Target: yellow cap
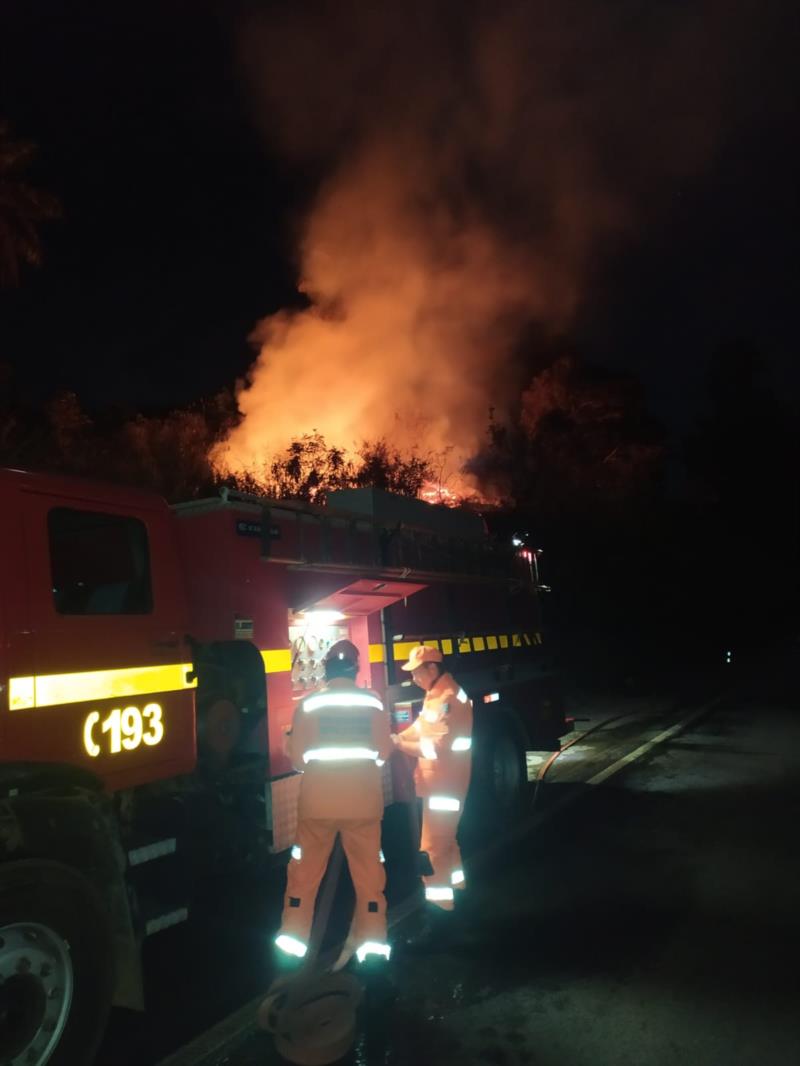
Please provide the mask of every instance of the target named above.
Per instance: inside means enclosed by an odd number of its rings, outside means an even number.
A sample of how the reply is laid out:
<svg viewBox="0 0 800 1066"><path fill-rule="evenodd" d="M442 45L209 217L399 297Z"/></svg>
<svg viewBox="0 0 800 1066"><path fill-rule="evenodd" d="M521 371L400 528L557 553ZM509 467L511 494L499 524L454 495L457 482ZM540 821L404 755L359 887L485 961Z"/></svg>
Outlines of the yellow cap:
<svg viewBox="0 0 800 1066"><path fill-rule="evenodd" d="M443 659L442 653L436 648L423 645L418 645L411 650L408 662L401 667L405 671L412 671L424 663L429 662L434 662L441 663Z"/></svg>

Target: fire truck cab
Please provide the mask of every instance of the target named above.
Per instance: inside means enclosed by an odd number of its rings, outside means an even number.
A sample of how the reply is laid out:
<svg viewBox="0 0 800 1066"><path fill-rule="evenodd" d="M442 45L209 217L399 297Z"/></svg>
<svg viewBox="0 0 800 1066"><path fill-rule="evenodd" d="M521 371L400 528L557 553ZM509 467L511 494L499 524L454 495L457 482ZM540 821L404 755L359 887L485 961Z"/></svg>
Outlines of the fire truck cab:
<svg viewBox="0 0 800 1066"><path fill-rule="evenodd" d="M417 642L437 645L475 704L474 773L469 802L501 821L514 815L526 790L526 752L556 749L568 727L553 679L543 664L536 578L528 554L490 541L480 516L366 489L332 493L325 508L232 493L171 507L152 493L46 475L0 470L0 1062L78 1066L92 1061L110 1002L142 1007L139 949L143 938L187 918L193 889L214 864L237 861L236 848L275 864L293 843L299 780L284 752L283 736L297 701L320 685L326 648L345 635L360 649L360 682L382 694L397 731L411 723L423 696L398 669ZM386 806L414 802L411 760L397 752L384 768Z"/></svg>

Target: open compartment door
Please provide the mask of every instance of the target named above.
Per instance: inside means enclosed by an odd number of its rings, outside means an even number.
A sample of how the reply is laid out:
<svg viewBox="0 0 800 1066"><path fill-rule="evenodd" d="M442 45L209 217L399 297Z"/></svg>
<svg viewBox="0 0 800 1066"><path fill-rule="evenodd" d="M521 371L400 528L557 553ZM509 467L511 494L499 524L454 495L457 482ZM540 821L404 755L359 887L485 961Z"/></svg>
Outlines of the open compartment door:
<svg viewBox="0 0 800 1066"><path fill-rule="evenodd" d="M314 624L315 620L323 620L338 627L335 633L332 629L324 638L328 644L346 634L360 652L361 668L359 684L384 688L386 681L379 614L385 608L426 588L424 584L394 580L384 580L360 578L332 592L325 591L321 596L307 599L293 609L294 620L299 624ZM321 662L316 671L321 681Z"/></svg>
<svg viewBox="0 0 800 1066"><path fill-rule="evenodd" d="M313 611L335 611L350 617L363 617L383 609L426 588L424 584L389 580L359 579L311 604L296 608L298 612Z"/></svg>

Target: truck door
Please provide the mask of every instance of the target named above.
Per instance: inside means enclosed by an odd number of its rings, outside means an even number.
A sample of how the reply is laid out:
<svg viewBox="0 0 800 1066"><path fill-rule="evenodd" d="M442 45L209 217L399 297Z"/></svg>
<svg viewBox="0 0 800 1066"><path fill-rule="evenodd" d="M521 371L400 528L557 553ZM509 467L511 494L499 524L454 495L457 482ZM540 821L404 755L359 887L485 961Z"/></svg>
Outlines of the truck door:
<svg viewBox="0 0 800 1066"><path fill-rule="evenodd" d="M35 668L31 677L18 678L10 700L8 725L18 755L28 760L77 764L99 775L111 789L118 789L188 771L194 765L195 745L193 696L186 678L185 611L170 514L165 505L126 507L123 500L90 499L26 491L20 494L26 543L29 601Z"/></svg>

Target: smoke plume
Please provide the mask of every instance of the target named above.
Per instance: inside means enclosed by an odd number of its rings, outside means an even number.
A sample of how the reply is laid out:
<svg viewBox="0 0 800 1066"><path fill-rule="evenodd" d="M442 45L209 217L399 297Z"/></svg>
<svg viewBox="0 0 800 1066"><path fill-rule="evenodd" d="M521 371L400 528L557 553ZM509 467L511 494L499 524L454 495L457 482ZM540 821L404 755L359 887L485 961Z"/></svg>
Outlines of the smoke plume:
<svg viewBox="0 0 800 1066"><path fill-rule="evenodd" d="M322 175L298 238L300 286L311 303L305 311L279 313L260 322L252 335L261 351L237 399L244 419L228 440L224 462L235 469L250 467L303 432L317 431L344 448L385 434L396 446L452 450L454 463L469 457L483 437L490 405L505 410L515 391L514 361L524 332L532 323L555 332L567 330L587 296L587 285L607 249L621 240L642 239L649 220L709 161L735 111L734 63L747 61L749 3L653 4L644 0L498 3L415 0L402 4L353 0L307 3L292 1L247 17L240 27L240 57L257 119L274 149L301 173Z"/></svg>

